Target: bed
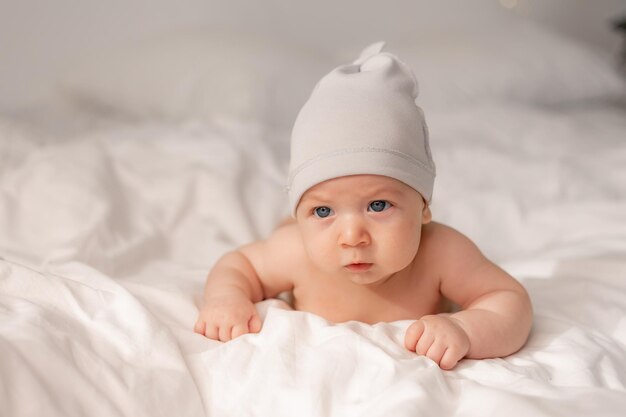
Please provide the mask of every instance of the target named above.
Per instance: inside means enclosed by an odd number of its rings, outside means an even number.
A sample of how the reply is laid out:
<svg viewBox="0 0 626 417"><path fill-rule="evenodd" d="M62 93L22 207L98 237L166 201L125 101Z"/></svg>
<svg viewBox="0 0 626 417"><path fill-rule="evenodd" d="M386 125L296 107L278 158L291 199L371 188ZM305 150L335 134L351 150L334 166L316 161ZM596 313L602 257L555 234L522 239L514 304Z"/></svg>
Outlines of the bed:
<svg viewBox="0 0 626 417"><path fill-rule="evenodd" d="M264 321L262 331L222 344L192 332L207 271L223 253L244 243L267 236L287 214L285 189L290 123L317 79L336 65L356 57L362 45L327 52L310 51L282 42L240 38L202 31L182 32L137 46L128 46L80 66L62 82L62 102L0 118L0 415L5 416L466 416L623 416L626 409L626 109L624 80L590 48L533 25L508 25L507 35L479 32L422 39L388 44L417 74L438 171L433 202L433 219L453 226L472 238L485 254L526 285L534 305L534 325L528 342L520 351L503 359L464 360L452 371L442 371L435 363L402 348L407 321L369 325L360 322L332 323L310 313L294 311L280 298L257 304Z"/></svg>

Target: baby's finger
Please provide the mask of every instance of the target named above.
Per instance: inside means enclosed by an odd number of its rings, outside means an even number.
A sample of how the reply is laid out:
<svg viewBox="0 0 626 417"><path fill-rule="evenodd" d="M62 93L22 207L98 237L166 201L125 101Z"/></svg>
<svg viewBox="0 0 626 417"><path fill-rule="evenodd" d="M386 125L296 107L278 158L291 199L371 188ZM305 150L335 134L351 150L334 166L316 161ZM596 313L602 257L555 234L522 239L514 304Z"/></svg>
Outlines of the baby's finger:
<svg viewBox="0 0 626 417"><path fill-rule="evenodd" d="M234 339L240 336L248 333L248 328L247 324L238 324L232 327L232 339Z"/></svg>
<svg viewBox="0 0 626 417"><path fill-rule="evenodd" d="M434 343L435 339L434 335L430 332L426 332L421 335L421 336L417 343L415 352L420 355L426 355L426 354L433 343Z"/></svg>
<svg viewBox="0 0 626 417"><path fill-rule="evenodd" d="M447 349L446 345L435 340L435 341L430 347L426 353L426 356L433 360L435 362L439 365L446 350Z"/></svg>
<svg viewBox="0 0 626 417"><path fill-rule="evenodd" d="M215 325L210 324L206 324L205 328L205 332L204 334L207 338L215 340L219 340L219 330L217 326Z"/></svg>
<svg viewBox="0 0 626 417"><path fill-rule="evenodd" d="M249 321L248 326L250 332L252 333L256 333L260 332L262 326L262 322L258 315L254 314Z"/></svg>
<svg viewBox="0 0 626 417"><path fill-rule="evenodd" d="M407 330L405 336L405 346L408 350L412 351L416 351L416 345L418 341L422 335L424 331L424 323L418 320L411 324Z"/></svg>
<svg viewBox="0 0 626 417"><path fill-rule="evenodd" d="M232 330L232 326L228 325L224 325L219 327L219 340L223 342L227 342L231 340Z"/></svg>
<svg viewBox="0 0 626 417"><path fill-rule="evenodd" d="M205 334L206 323L203 320L199 319L198 319L194 325L194 332L202 335L206 335Z"/></svg>
<svg viewBox="0 0 626 417"><path fill-rule="evenodd" d="M454 349L448 348L444 353L440 362L440 368L445 370L449 370L455 367L459 360L461 359L459 353Z"/></svg>

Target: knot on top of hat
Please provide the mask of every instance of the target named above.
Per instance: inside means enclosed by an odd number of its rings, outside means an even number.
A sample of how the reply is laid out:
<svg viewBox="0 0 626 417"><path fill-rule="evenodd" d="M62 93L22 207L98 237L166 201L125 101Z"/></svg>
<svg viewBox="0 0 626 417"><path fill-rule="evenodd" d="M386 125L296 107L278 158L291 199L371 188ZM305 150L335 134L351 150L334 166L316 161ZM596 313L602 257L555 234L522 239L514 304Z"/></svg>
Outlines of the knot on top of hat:
<svg viewBox="0 0 626 417"><path fill-rule="evenodd" d="M359 65L369 58L380 53L383 49L385 45L385 41L379 41L368 46L363 49L359 57L352 63Z"/></svg>
<svg viewBox="0 0 626 417"><path fill-rule="evenodd" d="M401 61L395 55L382 51L385 45L384 41L374 43L363 49L358 59L352 63L359 68L355 71L348 71L353 73L358 72L362 73L371 72L381 79L387 87L398 91L407 92L415 99L418 97L419 89L417 80L413 72L408 65Z"/></svg>

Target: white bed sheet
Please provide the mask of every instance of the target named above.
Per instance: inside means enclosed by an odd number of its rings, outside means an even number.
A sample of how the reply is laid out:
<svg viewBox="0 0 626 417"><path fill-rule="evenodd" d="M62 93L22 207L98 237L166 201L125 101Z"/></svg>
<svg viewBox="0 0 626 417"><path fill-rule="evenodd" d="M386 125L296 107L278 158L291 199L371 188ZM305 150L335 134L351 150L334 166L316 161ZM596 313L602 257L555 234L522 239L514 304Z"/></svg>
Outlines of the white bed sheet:
<svg viewBox="0 0 626 417"><path fill-rule="evenodd" d="M112 128L50 142L1 121L0 127L0 416L99 416L198 415L427 416L503 415L520 416L623 415L626 405L626 155L624 109L605 106L553 110L497 104L428 115L438 172L434 210L435 219L453 225L471 236L485 252L524 283L535 305L535 321L530 340L521 351L504 359L463 360L453 371L441 371L432 361L404 350L401 341L408 322L332 324L310 313L291 311L275 299L258 304L264 318L263 331L223 344L192 333L204 277L214 261L228 249L267 235L285 214L286 131L271 131L262 125L225 120L210 124L167 125L158 123Z"/></svg>

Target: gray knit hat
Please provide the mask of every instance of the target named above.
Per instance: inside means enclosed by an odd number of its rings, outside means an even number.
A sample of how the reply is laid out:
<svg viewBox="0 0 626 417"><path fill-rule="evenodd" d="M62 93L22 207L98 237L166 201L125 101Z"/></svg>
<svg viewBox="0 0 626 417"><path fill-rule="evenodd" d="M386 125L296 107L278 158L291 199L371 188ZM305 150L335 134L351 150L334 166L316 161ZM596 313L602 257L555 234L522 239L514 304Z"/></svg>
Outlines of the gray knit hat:
<svg viewBox="0 0 626 417"><path fill-rule="evenodd" d="M398 179L417 190L427 202L431 201L435 175L435 167L430 151L427 128L422 110L415 103L418 93L417 80L409 67L395 56L382 51L385 42L378 42L366 48L358 59L351 64L339 66L320 80L298 115L293 128L291 140L291 157L288 182L289 202L293 217L303 194L314 185L333 178L359 174L378 174Z"/></svg>

